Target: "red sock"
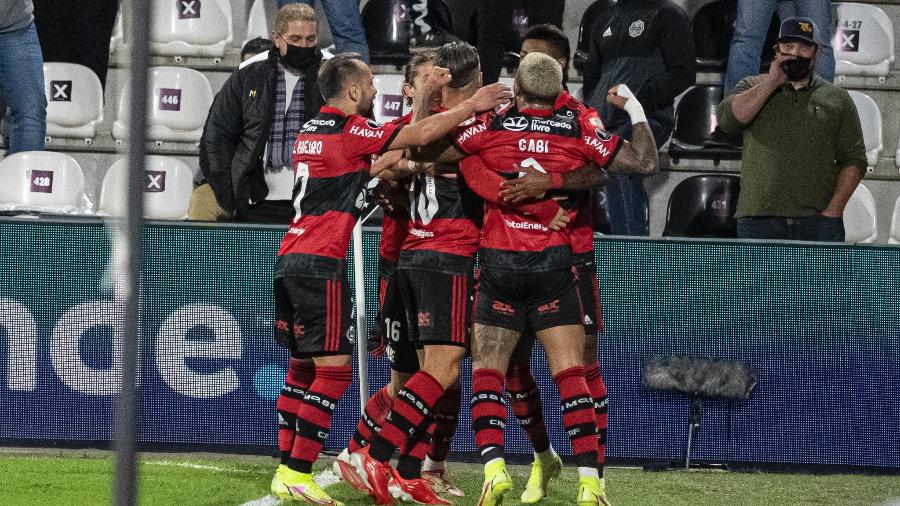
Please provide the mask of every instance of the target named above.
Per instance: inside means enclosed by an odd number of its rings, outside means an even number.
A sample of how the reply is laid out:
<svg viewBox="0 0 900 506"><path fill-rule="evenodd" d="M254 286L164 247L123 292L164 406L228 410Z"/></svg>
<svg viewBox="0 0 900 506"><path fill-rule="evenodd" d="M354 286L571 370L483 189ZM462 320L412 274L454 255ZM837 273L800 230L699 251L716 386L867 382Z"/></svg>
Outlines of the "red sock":
<svg viewBox="0 0 900 506"><path fill-rule="evenodd" d="M605 465L606 443L608 424L608 403L607 390L600 371L599 363L595 363L585 368L585 377L591 396L593 399L598 431L598 443L597 466L598 472L602 478Z"/></svg>
<svg viewBox="0 0 900 506"><path fill-rule="evenodd" d="M281 464L286 464L290 456L293 444L296 427L297 414L300 408L304 396L315 376L315 368L311 361L303 361L292 357L289 362L289 368L285 379L285 383L277 400L276 407L279 417L278 441Z"/></svg>
<svg viewBox="0 0 900 506"><path fill-rule="evenodd" d="M401 448L397 466L397 470L401 477L405 479L413 479L421 477L421 467L431 442L435 424L434 421L428 425L423 434L418 433L404 442Z"/></svg>
<svg viewBox="0 0 900 506"><path fill-rule="evenodd" d="M431 422L433 408L444 392L440 383L426 371L419 371L412 376L398 393L394 401L393 409L385 419L381 430L373 437L369 447L369 455L381 462L387 462L391 457L396 449L407 440L417 435L422 436Z"/></svg>
<svg viewBox="0 0 900 506"><path fill-rule="evenodd" d="M571 443L574 459L578 467L595 467L597 462L597 453L598 445L596 416L594 410L594 404L585 380L584 366L577 366L562 371L554 377L562 403L562 420L564 429L568 435Z"/></svg>
<svg viewBox="0 0 900 506"><path fill-rule="evenodd" d="M434 426L430 445L427 454L432 461L439 462L445 461L451 448L452 440L456 430L461 402L461 390L458 382L445 391L444 395L435 407Z"/></svg>
<svg viewBox="0 0 900 506"><path fill-rule="evenodd" d="M532 444L535 452L540 453L547 451L550 447L550 443L542 412L542 404L539 391L530 370L527 366L521 367L510 367L507 376L507 389L513 410L519 422Z"/></svg>
<svg viewBox="0 0 900 506"><path fill-rule="evenodd" d="M309 388L298 413L297 429L288 466L293 470L310 474L313 463L317 458L330 430L331 418L338 401L350 384L351 380L352 369L350 365L343 366L320 366L315 368L315 379Z"/></svg>
<svg viewBox="0 0 900 506"><path fill-rule="evenodd" d="M504 456L504 432L506 421L506 407L503 402L504 376L501 372L493 369L478 369L473 371L471 411L476 443L480 457L484 463Z"/></svg>
<svg viewBox="0 0 900 506"><path fill-rule="evenodd" d="M389 414L393 404L393 398L390 397L387 385L370 398L364 407L364 411L360 419L356 430L348 445L348 451L352 452L368 445L371 440L373 434L379 432L385 417Z"/></svg>

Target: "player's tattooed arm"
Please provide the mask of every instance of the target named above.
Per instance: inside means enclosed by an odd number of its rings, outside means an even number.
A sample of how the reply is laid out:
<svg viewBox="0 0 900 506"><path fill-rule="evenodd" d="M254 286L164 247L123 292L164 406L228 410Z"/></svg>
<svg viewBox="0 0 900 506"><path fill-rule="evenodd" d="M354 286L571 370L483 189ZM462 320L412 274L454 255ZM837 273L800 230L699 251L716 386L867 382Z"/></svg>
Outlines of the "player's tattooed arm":
<svg viewBox="0 0 900 506"><path fill-rule="evenodd" d="M473 368L488 368L503 371L507 370L510 358L515 348L520 336L519 332L503 328L479 324L475 324L472 345Z"/></svg>
<svg viewBox="0 0 900 506"><path fill-rule="evenodd" d="M643 175L651 175L658 172L659 164L657 146L647 122L643 122L632 125L632 142L622 141L622 145L607 168L608 172L625 173L631 173Z"/></svg>
<svg viewBox="0 0 900 506"><path fill-rule="evenodd" d="M605 184L608 179L607 171L592 163L588 163L574 170L561 174L561 182L557 189L551 180L551 174L538 171L531 167L519 167L520 177L505 181L501 184L500 197L508 203L515 203L534 198L542 198L545 193L551 189L572 190L587 190Z"/></svg>

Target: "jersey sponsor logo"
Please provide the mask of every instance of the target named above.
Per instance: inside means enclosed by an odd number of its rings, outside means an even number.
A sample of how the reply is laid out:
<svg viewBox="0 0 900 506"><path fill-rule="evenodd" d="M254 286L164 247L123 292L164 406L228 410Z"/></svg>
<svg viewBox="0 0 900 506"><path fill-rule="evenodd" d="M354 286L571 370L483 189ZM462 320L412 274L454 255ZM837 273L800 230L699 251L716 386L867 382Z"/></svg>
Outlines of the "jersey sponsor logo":
<svg viewBox="0 0 900 506"><path fill-rule="evenodd" d="M430 313L426 311L419 311L417 317L418 327L427 327L431 326L431 322Z"/></svg>
<svg viewBox="0 0 900 506"><path fill-rule="evenodd" d="M324 126L335 126L336 122L333 120L312 119L303 124L303 131L316 131L317 127Z"/></svg>
<svg viewBox="0 0 900 506"><path fill-rule="evenodd" d="M500 301L495 300L492 305L492 309L496 312L503 314L503 315L512 316L515 312L514 308L507 304Z"/></svg>
<svg viewBox="0 0 900 506"><path fill-rule="evenodd" d="M607 27L602 36L603 37L611 37L613 34L611 30L611 27Z"/></svg>
<svg viewBox="0 0 900 506"><path fill-rule="evenodd" d="M356 126L352 126L349 132L351 134L367 138L377 138L379 139L383 137L386 132L378 130L373 130ZM371 125L372 120L368 120L367 124ZM371 127L374 128L380 128L380 124L378 127Z"/></svg>
<svg viewBox="0 0 900 506"><path fill-rule="evenodd" d="M423 230L415 228L411 228L409 233L414 236L422 239L427 238L431 238L436 235L432 232Z"/></svg>
<svg viewBox="0 0 900 506"><path fill-rule="evenodd" d="M517 222L506 219L504 221L507 227L519 230L532 230L547 231L548 229L544 226L538 223L529 222L525 221Z"/></svg>
<svg viewBox="0 0 900 506"><path fill-rule="evenodd" d="M299 140L295 143L294 150L294 155L313 154L317 155L321 154L323 145L322 141L312 140Z"/></svg>
<svg viewBox="0 0 900 506"><path fill-rule="evenodd" d="M602 128L595 128L595 133L597 137L604 141L609 141L612 137L611 133L610 133Z"/></svg>
<svg viewBox="0 0 900 506"><path fill-rule="evenodd" d="M380 129L383 125L384 124L373 119L367 119L366 123L369 128L376 129Z"/></svg>
<svg viewBox="0 0 900 506"><path fill-rule="evenodd" d="M643 33L645 26L644 22L641 20L637 20L632 23L629 27L629 33L630 37L635 38L639 36Z"/></svg>
<svg viewBox="0 0 900 506"><path fill-rule="evenodd" d="M595 137L591 137L585 136L584 140L587 145L596 149L602 156L606 157L610 155L610 151L608 147L604 143L602 140Z"/></svg>
<svg viewBox="0 0 900 506"><path fill-rule="evenodd" d="M296 336L304 336L305 334L305 326L301 324L295 324L293 328L293 331Z"/></svg>
<svg viewBox="0 0 900 506"><path fill-rule="evenodd" d="M287 233L291 235L294 235L299 236L305 233L306 231L304 228L300 227L290 227Z"/></svg>
<svg viewBox="0 0 900 506"><path fill-rule="evenodd" d="M518 144L519 150L534 153L549 153L549 140L533 139L519 139Z"/></svg>
<svg viewBox="0 0 900 506"><path fill-rule="evenodd" d="M531 130L536 131L549 132L553 129L557 129L572 130L573 128L571 121L557 121L552 119L536 118L532 118L531 125Z"/></svg>
<svg viewBox="0 0 900 506"><path fill-rule="evenodd" d="M502 125L504 129L511 131L521 131L525 130L528 126L528 122L526 118L521 116L512 116L514 117L509 117L504 120Z"/></svg>
<svg viewBox="0 0 900 506"><path fill-rule="evenodd" d="M558 298L548 303L542 305L537 308L538 313L542 315L549 313L558 313L560 310L560 302Z"/></svg>
<svg viewBox="0 0 900 506"><path fill-rule="evenodd" d="M276 330L284 332L288 332L290 329L289 324L287 321L281 320L276 320L275 323Z"/></svg>
<svg viewBox="0 0 900 506"><path fill-rule="evenodd" d="M487 124L478 124L480 125L475 125L465 130L457 139L457 143L460 144L464 143L466 140L474 135L478 134L487 130Z"/></svg>
<svg viewBox="0 0 900 506"><path fill-rule="evenodd" d="M593 324L593 320L588 316L590 315L585 314L584 317L584 325L591 325Z"/></svg>

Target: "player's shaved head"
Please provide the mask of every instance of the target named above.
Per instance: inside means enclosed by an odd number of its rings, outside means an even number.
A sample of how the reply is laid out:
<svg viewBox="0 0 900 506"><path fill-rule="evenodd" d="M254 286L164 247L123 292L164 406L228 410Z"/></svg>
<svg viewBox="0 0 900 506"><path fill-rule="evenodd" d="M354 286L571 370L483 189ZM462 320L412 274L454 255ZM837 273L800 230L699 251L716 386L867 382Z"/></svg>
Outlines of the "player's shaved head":
<svg viewBox="0 0 900 506"><path fill-rule="evenodd" d="M323 63L318 73L318 85L324 99L328 100L337 98L346 86L360 83L366 76L365 70L366 66L358 53L345 53L334 56Z"/></svg>
<svg viewBox="0 0 900 506"><path fill-rule="evenodd" d="M520 62L516 76L517 94L522 96L527 102L547 103L551 104L563 90L562 83L563 74L560 64L551 56L541 53L528 53Z"/></svg>
<svg viewBox="0 0 900 506"><path fill-rule="evenodd" d="M462 41L457 41L445 44L438 49L435 54L434 64L439 67L447 68L450 72L452 78L447 87L456 89L465 87L473 83L479 75L480 69L480 63L477 51L474 47L467 43Z"/></svg>

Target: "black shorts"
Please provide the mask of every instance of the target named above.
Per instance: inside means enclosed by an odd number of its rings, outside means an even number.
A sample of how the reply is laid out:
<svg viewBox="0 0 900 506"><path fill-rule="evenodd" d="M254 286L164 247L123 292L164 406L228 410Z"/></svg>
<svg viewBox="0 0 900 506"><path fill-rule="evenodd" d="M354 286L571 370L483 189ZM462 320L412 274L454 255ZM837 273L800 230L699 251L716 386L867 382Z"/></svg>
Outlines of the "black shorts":
<svg viewBox="0 0 900 506"><path fill-rule="evenodd" d="M295 276L276 278L274 282L275 302L275 335L278 343L301 357L308 357L328 355L351 354L352 344L350 339L352 322L352 308L350 291L343 280Z"/></svg>
<svg viewBox="0 0 900 506"><path fill-rule="evenodd" d="M396 279L408 320L410 340L418 345L454 345L468 348L470 341L470 334L474 278L472 272L472 263L468 263L468 268L456 273L399 267L396 272Z"/></svg>
<svg viewBox="0 0 900 506"><path fill-rule="evenodd" d="M592 265L576 268L576 272L578 279L578 287L579 295L584 313L584 319L583 321L586 337L596 336L604 330L602 311L598 279L595 266L591 264Z"/></svg>
<svg viewBox="0 0 900 506"><path fill-rule="evenodd" d="M559 326L583 324L583 315L574 273L570 270L561 270L541 272L492 272L481 268L478 280L478 289L475 304L475 323L523 332L528 328L536 332Z"/></svg>
<svg viewBox="0 0 900 506"><path fill-rule="evenodd" d="M380 330L384 336L385 352L388 357L392 370L402 373L412 374L419 370L419 363L416 344L409 339L409 327L403 301L398 288L396 269L387 276L380 279L379 294L381 306Z"/></svg>

